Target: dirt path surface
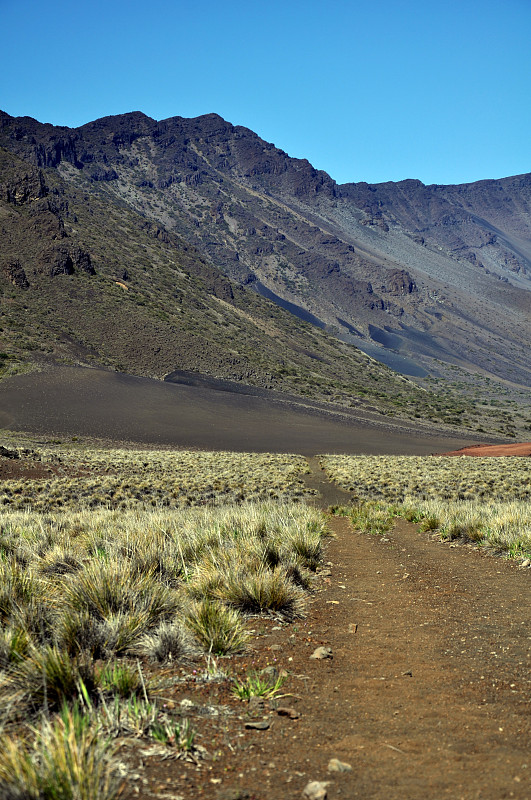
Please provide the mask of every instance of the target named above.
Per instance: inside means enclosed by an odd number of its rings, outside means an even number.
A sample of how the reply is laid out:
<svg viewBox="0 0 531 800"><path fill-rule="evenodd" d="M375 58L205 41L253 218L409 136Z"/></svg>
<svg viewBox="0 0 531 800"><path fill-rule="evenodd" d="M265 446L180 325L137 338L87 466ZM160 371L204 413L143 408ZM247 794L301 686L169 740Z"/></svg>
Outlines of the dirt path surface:
<svg viewBox="0 0 531 800"><path fill-rule="evenodd" d="M299 800L309 781L325 782L328 798L362 798L366 800L494 800L531 798L531 739L529 654L531 641L530 572L504 560L483 555L471 547L439 543L404 521L384 538L354 532L345 518L330 518L333 537L328 544L318 586L303 621L286 625L274 620L257 620L252 648L246 656L222 663L236 675L267 666L289 673L283 690L289 696L264 704L248 705L230 697L230 683L187 682L177 687L174 702L210 703L222 710L218 719L201 719L202 740L211 756L199 765L147 759L135 788L124 797L211 798L215 800L272 799ZM315 502L325 505L342 501L347 494L329 483L312 458L308 484L322 493ZM350 772L328 772L330 758L351 765ZM316 660L309 658L317 647L330 648L332 657ZM263 729L248 729L249 720L264 725Z"/></svg>

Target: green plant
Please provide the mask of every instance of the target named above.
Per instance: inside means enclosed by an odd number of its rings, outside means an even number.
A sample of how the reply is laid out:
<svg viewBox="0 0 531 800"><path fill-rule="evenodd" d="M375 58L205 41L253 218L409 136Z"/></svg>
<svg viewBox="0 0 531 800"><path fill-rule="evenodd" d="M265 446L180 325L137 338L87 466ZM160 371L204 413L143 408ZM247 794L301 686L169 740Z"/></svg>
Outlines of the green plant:
<svg viewBox="0 0 531 800"><path fill-rule="evenodd" d="M156 704L143 697L134 694L125 700L116 695L110 702L103 697L98 712L98 717L105 732L114 737L123 736L148 737L153 725L159 716L159 710Z"/></svg>
<svg viewBox="0 0 531 800"><path fill-rule="evenodd" d="M171 720L165 721L156 721L152 724L150 732L151 737L182 752L190 752L193 748L193 744L195 736L195 732L187 718L179 722Z"/></svg>
<svg viewBox="0 0 531 800"><path fill-rule="evenodd" d="M118 696L124 698L139 694L145 690L145 684L138 668L127 664L120 664L115 663L105 665L98 675L98 681L102 690Z"/></svg>
<svg viewBox="0 0 531 800"><path fill-rule="evenodd" d="M18 663L27 655L30 645L31 640L29 634L24 628L14 627L10 627L0 630L0 670L5 670L14 664Z"/></svg>
<svg viewBox="0 0 531 800"><path fill-rule="evenodd" d="M258 673L248 674L243 683L234 678L234 684L231 691L238 697L243 700L255 696L267 698L271 698L277 695L285 681L285 678L279 677L273 682L266 677Z"/></svg>
<svg viewBox="0 0 531 800"><path fill-rule="evenodd" d="M244 649L248 636L244 629L241 617L234 609L227 608L218 602L206 599L191 604L186 613L185 622L188 627L198 642L206 652L218 655L240 652Z"/></svg>

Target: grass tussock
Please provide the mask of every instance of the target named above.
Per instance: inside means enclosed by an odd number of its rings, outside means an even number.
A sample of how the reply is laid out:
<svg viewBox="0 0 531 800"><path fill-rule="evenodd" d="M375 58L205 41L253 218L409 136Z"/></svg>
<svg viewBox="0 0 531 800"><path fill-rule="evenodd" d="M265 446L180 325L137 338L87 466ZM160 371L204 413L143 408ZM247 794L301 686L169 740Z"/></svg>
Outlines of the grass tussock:
<svg viewBox="0 0 531 800"><path fill-rule="evenodd" d="M33 742L17 737L4 737L0 754L0 797L4 800L113 800L118 796L121 782L113 758L113 746L98 724L88 717L79 714L77 710L63 706L61 712L52 721L47 720L33 731Z"/></svg>

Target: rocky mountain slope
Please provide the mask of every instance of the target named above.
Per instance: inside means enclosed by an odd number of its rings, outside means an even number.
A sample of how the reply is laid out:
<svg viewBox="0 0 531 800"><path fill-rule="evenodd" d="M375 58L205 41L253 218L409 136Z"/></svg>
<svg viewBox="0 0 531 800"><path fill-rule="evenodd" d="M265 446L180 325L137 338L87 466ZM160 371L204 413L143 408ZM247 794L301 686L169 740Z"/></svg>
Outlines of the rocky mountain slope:
<svg viewBox="0 0 531 800"><path fill-rule="evenodd" d="M0 113L0 220L4 318L16 323L4 325L4 338L18 328L27 346L104 363L141 374L161 375L176 369L188 369L295 390L330 380L361 389L360 367L370 364L381 385L369 388L371 396L387 394L390 373L340 341L354 343L385 362L401 354L410 374L436 373L441 361L529 386L530 377L531 175L453 187L425 186L416 180L376 185L348 184L341 186L303 160L294 159L245 128L235 127L214 114L193 119L173 118L158 122L138 112L99 120L72 130ZM25 320L22 326L18 309L26 305ZM338 358L350 363L338 370ZM331 397L344 392L331 386ZM276 309L259 295L277 303Z"/></svg>

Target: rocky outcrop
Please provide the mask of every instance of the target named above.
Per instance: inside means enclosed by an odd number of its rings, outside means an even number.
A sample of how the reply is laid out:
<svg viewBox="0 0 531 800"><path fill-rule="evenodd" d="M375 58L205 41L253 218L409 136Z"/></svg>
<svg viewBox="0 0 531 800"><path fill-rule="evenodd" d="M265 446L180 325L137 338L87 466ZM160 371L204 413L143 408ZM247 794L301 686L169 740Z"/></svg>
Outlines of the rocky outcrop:
<svg viewBox="0 0 531 800"><path fill-rule="evenodd" d="M84 272L90 275L95 275L95 270L91 261L90 255L78 246L64 242L45 249L41 254L39 261L40 265L36 270L43 274L47 274L51 277L64 274L71 275L77 270Z"/></svg>
<svg viewBox="0 0 531 800"><path fill-rule="evenodd" d="M12 285L20 289L27 289L30 285L25 272L19 261L14 261L3 266L2 270L6 278L10 281Z"/></svg>
<svg viewBox="0 0 531 800"><path fill-rule="evenodd" d="M389 279L387 285L383 289L394 295L405 296L418 291L415 281L413 279L406 270L393 270L389 275Z"/></svg>

